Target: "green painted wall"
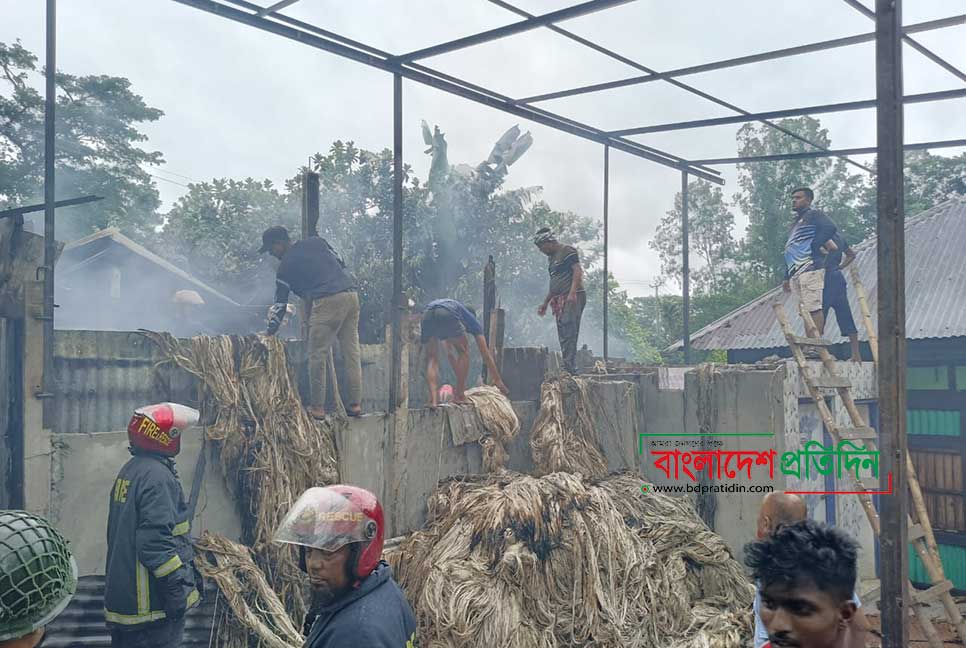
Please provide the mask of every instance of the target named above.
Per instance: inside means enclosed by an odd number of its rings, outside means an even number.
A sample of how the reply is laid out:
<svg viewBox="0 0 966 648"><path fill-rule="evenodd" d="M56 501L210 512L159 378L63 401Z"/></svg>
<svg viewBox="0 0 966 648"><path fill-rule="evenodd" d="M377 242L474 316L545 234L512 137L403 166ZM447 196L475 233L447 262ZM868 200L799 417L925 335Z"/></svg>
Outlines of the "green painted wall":
<svg viewBox="0 0 966 648"><path fill-rule="evenodd" d="M935 367L907 367L907 390L946 390L950 389L948 370L948 366L939 366Z"/></svg>
<svg viewBox="0 0 966 648"><path fill-rule="evenodd" d="M939 550L945 576L952 582L954 587L958 589L966 589L966 547L938 544ZM928 575L919 557L910 545L910 561L909 572L910 580L919 583L931 583Z"/></svg>
<svg viewBox="0 0 966 648"><path fill-rule="evenodd" d="M960 436L961 427L959 410L941 410L907 409L907 434L912 435Z"/></svg>

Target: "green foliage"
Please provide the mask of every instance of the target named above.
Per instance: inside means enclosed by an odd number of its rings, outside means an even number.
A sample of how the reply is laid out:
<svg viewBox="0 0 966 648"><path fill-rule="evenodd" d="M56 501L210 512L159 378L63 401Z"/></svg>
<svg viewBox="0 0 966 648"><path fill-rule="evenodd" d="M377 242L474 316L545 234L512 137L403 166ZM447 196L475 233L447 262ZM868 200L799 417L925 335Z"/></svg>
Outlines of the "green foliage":
<svg viewBox="0 0 966 648"><path fill-rule="evenodd" d="M128 79L102 75L80 76L58 73L56 77L58 91L56 111L56 187L58 200L95 193L106 200L74 208L57 222L58 238L69 240L108 226L118 226L127 234L139 239L147 236L159 222L156 211L160 204L157 190L149 175L142 169L142 165L160 165L163 161L161 153L139 148L148 137L138 129L141 124L157 121L164 113L149 106L132 89ZM16 42L11 45L0 43L0 205L9 206L43 202L44 154L44 98L35 86L41 83L36 57Z"/></svg>

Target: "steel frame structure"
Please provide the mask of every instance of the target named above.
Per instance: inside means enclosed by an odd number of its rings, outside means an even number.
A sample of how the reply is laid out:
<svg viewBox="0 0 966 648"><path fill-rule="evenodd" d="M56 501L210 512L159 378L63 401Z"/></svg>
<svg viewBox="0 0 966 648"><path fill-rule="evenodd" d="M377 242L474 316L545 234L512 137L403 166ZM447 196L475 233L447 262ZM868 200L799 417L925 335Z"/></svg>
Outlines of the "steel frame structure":
<svg viewBox="0 0 966 648"><path fill-rule="evenodd" d="M280 0L264 6L245 0L172 0L179 3L382 70L393 75L394 155L393 273L390 411L395 411L400 398L396 385L400 372L402 292L402 91L404 79L427 85L501 111L601 144L604 150L603 220L604 228L604 358L608 354L608 218L610 149L615 149L677 170L681 173L684 325L683 343L686 362L690 362L688 211L688 184L691 176L723 185L723 178L711 165L755 163L806 157L838 157L870 173L874 170L851 159L850 155L878 153L879 169L877 179L880 240L890 244L879 246L879 328L883 342L879 394L890 394L889 406L881 409L881 431L895 446L883 445L883 472L892 467L901 477L901 467L887 451L905 448L904 377L904 294L903 273L902 150L966 146L966 138L904 145L902 134L902 104L940 101L966 97L966 87L908 96L902 94L902 42L908 44L944 70L966 83L966 73L913 39L914 34L966 24L966 13L906 26L901 25L901 0L875 0L875 11L858 0L841 0L875 23L875 31L660 72L559 26L560 22L619 6L635 0L590 0L541 15L532 14L504 0L487 1L522 18L517 22L397 56L279 12L301 0ZM876 99L784 109L754 113L681 81L681 77L870 42L876 42ZM548 29L587 48L641 71L643 75L516 99L429 67L417 61L537 29ZM736 116L650 125L607 131L533 105L548 100L661 81L735 112ZM811 147L806 152L746 158L686 159L633 140L627 136L757 121ZM878 126L876 147L830 150L770 120L784 117L848 111L876 108ZM45 187L45 234L52 245L54 230L53 75L48 73ZM907 617L902 613L901 584L907 580L901 575L883 579L883 612L894 612L895 628L883 632L883 646L905 646ZM883 526L883 564L905 565L905 544L893 542L906 532L897 515L894 526ZM47 70L55 69L55 0L47 0ZM45 262L45 317L53 329L53 266L50 255ZM902 512L902 497L882 506L897 514ZM905 486L901 479L896 480L898 493Z"/></svg>

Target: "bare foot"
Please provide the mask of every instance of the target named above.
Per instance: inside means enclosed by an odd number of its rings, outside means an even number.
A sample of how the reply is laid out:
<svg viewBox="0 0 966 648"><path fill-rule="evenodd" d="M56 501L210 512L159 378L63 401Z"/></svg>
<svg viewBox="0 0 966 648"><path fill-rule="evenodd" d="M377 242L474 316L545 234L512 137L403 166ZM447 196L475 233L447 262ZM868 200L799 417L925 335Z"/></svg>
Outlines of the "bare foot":
<svg viewBox="0 0 966 648"><path fill-rule="evenodd" d="M362 416L362 410L361 405L357 404L352 404L346 409L347 416L357 418Z"/></svg>
<svg viewBox="0 0 966 648"><path fill-rule="evenodd" d="M325 420L326 414L324 408L317 406L311 406L306 408L306 412L313 418L317 420Z"/></svg>
<svg viewBox="0 0 966 648"><path fill-rule="evenodd" d="M856 357L854 356L850 358L851 361L857 363L861 363L862 361L861 357Z"/></svg>

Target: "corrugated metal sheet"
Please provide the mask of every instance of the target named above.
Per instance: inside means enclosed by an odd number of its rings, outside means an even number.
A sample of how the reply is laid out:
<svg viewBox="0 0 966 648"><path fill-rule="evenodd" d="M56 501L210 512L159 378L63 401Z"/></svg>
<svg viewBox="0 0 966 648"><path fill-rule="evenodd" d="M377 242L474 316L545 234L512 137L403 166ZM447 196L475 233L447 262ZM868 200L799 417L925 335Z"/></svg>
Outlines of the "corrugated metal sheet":
<svg viewBox="0 0 966 648"><path fill-rule="evenodd" d="M938 544L939 551L944 573L957 590L966 590L966 547L952 545ZM926 584L930 583L929 577L916 551L910 546L909 579L914 582Z"/></svg>
<svg viewBox="0 0 966 648"><path fill-rule="evenodd" d="M44 644L45 648L69 648L72 644L90 648L109 648L111 644L109 631L105 623L103 608L104 576L87 576L79 579L77 592L68 607L47 628L47 637ZM186 616L184 641L181 645L186 647L209 648L214 615L216 611L217 590L208 590L201 604L190 610Z"/></svg>
<svg viewBox="0 0 966 648"><path fill-rule="evenodd" d="M944 365L942 366L918 367L907 367L907 390L946 390L950 389L948 367Z"/></svg>
<svg viewBox="0 0 966 648"><path fill-rule="evenodd" d="M941 410L907 409L907 429L909 435L960 436L960 412L956 410Z"/></svg>
<svg viewBox="0 0 966 648"><path fill-rule="evenodd" d="M907 220L905 234L906 306L907 317L906 326L907 339L944 338L966 336L966 275L963 258L966 247L966 198L956 197ZM786 342L772 309L772 303L777 299L783 301L797 335L804 335L804 326L797 314L797 298L777 288L698 331L692 336L692 346L697 349L760 349L786 347ZM869 299L869 308L876 326L877 282L875 237L853 247L858 257L855 263ZM856 293L850 286L849 299L859 330L860 339L867 340ZM834 315L830 313L830 321L826 330L839 331ZM669 348L676 349L682 346L679 342ZM851 284L850 272L844 273Z"/></svg>
<svg viewBox="0 0 966 648"><path fill-rule="evenodd" d="M197 388L194 380L185 372L167 367L156 371L155 366L161 358L151 342L139 334L131 332L57 330L55 334L54 368L59 387L54 403L53 432L58 433L91 433L124 430L134 408L167 399L192 405L196 400Z"/></svg>

